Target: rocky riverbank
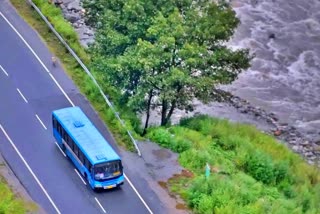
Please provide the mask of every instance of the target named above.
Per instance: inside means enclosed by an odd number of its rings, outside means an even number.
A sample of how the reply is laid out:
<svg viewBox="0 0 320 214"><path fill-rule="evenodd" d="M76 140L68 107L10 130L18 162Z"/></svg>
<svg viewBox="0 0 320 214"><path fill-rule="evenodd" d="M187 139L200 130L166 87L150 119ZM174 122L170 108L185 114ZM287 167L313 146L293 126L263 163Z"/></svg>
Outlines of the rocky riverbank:
<svg viewBox="0 0 320 214"><path fill-rule="evenodd" d="M78 34L79 35L79 39L81 43L84 47L88 47L88 45L94 41L94 30L90 27L85 24L84 15L85 17L85 11L82 7L81 1L79 0L53 0L53 3L62 10L64 16L66 20L68 20L72 25Z"/></svg>
<svg viewBox="0 0 320 214"><path fill-rule="evenodd" d="M270 124L273 128L266 131L270 134L274 135L279 140L286 143L295 152L300 154L307 160L309 164L315 164L320 167L320 141L316 141L308 138L302 135L300 131L294 127L286 123L281 123L274 113L268 113L262 109L253 106L247 101L236 96L229 94L228 97L229 97L228 102L240 112L240 113L250 115L254 117L258 120L263 120Z"/></svg>
<svg viewBox="0 0 320 214"><path fill-rule="evenodd" d="M283 123L272 113L268 113L262 109L255 107L245 100L224 91L226 99L227 98L226 102L217 104L218 103L213 103L207 106L198 103L194 113L205 113L214 116L220 116L238 122L250 123L256 126L265 132L273 135L281 141L286 143L292 150L301 155L311 164L315 164L320 166L320 142L313 139L309 139L301 134L301 132L296 128L287 123ZM80 41L83 46L86 47L94 41L94 30L85 24L84 18L85 14L85 10L82 8L80 0L54 0L55 5L61 8L65 18L67 20L73 25L79 36ZM177 111L174 117L175 121L176 123L181 117L191 115ZM153 112L153 116L151 118L151 123L159 120L156 112ZM223 115L216 112L221 112L221 109L224 109Z"/></svg>

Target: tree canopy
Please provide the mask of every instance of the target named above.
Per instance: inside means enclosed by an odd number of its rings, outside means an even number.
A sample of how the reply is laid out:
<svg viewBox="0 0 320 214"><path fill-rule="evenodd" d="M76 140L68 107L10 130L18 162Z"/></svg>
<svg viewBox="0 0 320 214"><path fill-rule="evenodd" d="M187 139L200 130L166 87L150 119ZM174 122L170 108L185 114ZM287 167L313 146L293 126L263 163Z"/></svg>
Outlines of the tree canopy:
<svg viewBox="0 0 320 214"><path fill-rule="evenodd" d="M184 0L99 0L85 0L84 5L88 11L87 22L97 29L96 40L89 50L93 53L93 68L104 76L105 80L116 87L121 91L121 100L135 111L146 112L147 116L145 128L147 128L151 108L161 107L161 125L167 125L175 109L188 110L192 109L192 103L196 98L205 103L216 99L217 95L212 91L221 84L228 84L235 80L240 72L249 67L250 57L247 49L231 50L226 46L239 22L230 6L223 2L217 3L207 0L198 1Z"/></svg>

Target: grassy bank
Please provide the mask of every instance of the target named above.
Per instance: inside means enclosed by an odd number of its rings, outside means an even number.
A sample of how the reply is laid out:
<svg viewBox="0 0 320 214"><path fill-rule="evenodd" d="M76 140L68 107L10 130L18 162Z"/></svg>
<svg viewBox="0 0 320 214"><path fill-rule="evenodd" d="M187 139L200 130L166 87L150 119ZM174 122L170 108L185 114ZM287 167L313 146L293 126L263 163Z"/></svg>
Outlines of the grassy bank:
<svg viewBox="0 0 320 214"><path fill-rule="evenodd" d="M179 194L196 213L219 213L223 214L248 213L320 213L320 173L317 169L309 165L299 156L277 141L272 137L262 133L251 126L231 123L225 120L214 119L206 116L201 116L191 119L184 119L179 126L175 126L168 128L153 128L147 136L152 140L179 153L179 161L193 176L178 175L168 181L170 190ZM204 176L207 162L212 170L209 177Z"/></svg>
<svg viewBox="0 0 320 214"><path fill-rule="evenodd" d="M0 176L0 213L3 214L19 214L32 213L36 213L36 211L37 207L33 204L30 202L26 202L24 199L17 195L13 193L9 186L3 177Z"/></svg>

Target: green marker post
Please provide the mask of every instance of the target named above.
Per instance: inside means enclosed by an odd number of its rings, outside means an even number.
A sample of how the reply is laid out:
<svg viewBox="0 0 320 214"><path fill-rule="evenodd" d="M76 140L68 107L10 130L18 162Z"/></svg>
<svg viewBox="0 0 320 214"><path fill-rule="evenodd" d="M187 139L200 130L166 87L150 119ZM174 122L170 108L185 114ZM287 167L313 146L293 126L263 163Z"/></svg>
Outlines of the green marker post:
<svg viewBox="0 0 320 214"><path fill-rule="evenodd" d="M211 171L210 166L208 163L207 164L206 162L205 173L206 179L208 179L210 175L210 169Z"/></svg>

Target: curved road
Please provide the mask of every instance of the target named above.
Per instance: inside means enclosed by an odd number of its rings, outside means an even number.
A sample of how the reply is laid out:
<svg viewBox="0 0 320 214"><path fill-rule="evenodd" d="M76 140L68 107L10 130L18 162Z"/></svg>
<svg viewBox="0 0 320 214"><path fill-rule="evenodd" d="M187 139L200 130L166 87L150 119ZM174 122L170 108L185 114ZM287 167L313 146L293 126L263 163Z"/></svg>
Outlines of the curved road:
<svg viewBox="0 0 320 214"><path fill-rule="evenodd" d="M86 214L103 213L164 213L165 209L153 191L147 188L146 181L138 177L134 169L134 163L123 163L127 179L121 189L98 193L93 192L77 172L69 160L65 158L56 145L51 130L51 112L56 109L76 105L82 108L100 130L115 149L117 149L111 135L99 119L94 111L60 67L52 67L50 53L35 31L30 28L19 16L9 3L5 0L0 0L0 151L16 175L34 200L48 213L82 213Z"/></svg>

